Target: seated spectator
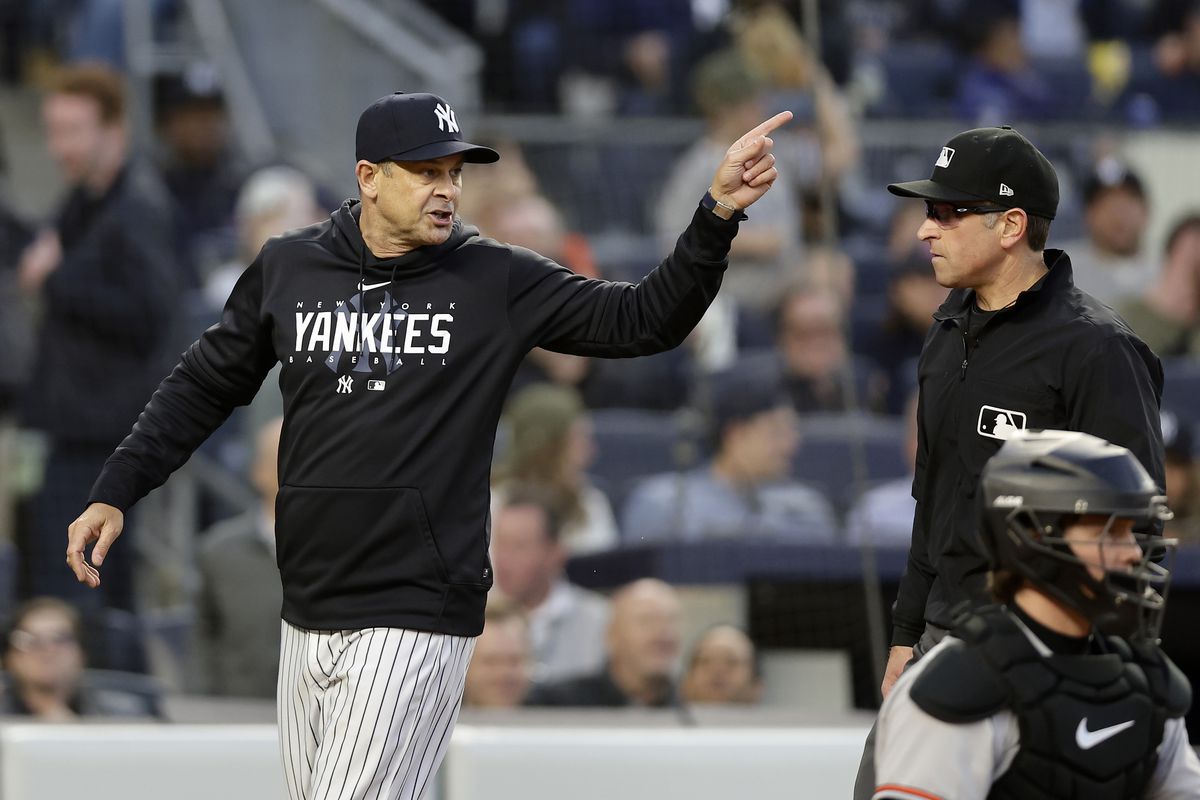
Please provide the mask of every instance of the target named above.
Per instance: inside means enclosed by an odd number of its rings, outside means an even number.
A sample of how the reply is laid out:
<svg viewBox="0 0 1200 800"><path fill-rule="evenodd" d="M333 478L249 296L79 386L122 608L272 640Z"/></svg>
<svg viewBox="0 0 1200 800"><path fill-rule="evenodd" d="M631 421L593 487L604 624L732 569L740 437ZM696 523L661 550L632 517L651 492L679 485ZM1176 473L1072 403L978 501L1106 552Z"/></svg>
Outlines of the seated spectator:
<svg viewBox="0 0 1200 800"><path fill-rule="evenodd" d="M681 697L686 703L717 705L753 705L759 702L762 692L761 666L753 643L741 629L731 625L717 625L707 631L694 645L680 688Z"/></svg>
<svg viewBox="0 0 1200 800"><path fill-rule="evenodd" d="M970 62L959 81L955 105L961 118L981 126L1007 124L1020 120L1035 120L1051 118L1054 114L1055 102L1049 87L1030 66L1021 38L1019 11L1015 4L994 2L983 4L972 4L964 15L962 22L964 43L970 55Z"/></svg>
<svg viewBox="0 0 1200 800"><path fill-rule="evenodd" d="M840 301L831 292L801 284L787 290L780 301L777 319L776 343L782 364L785 389L797 413L848 411L853 407L845 390L845 372L849 370L859 392L855 399L857 408L877 409L882 407L885 385L883 377L871 367L855 361L846 344L844 311Z"/></svg>
<svg viewBox="0 0 1200 800"><path fill-rule="evenodd" d="M1200 545L1200 466L1197 461L1192 430L1187 422L1171 412L1163 411L1161 418L1162 431L1165 451L1165 479L1168 504L1176 516L1165 525L1164 536L1179 538L1182 544Z"/></svg>
<svg viewBox="0 0 1200 800"><path fill-rule="evenodd" d="M933 315L945 300L948 290L937 282L930 265L927 247L926 252L909 254L903 261L893 263L887 287L887 303L883 320L872 334L868 335L862 350L886 376L887 393L884 405L888 413L901 415L908 395L916 385L916 365L926 336L933 323Z"/></svg>
<svg viewBox="0 0 1200 800"><path fill-rule="evenodd" d="M488 598L483 631L475 640L475 647L465 680L463 703L467 708L516 708L522 704L530 688L532 668L532 651L528 621L518 605L493 589Z"/></svg>
<svg viewBox="0 0 1200 800"><path fill-rule="evenodd" d="M681 605L674 588L656 579L640 579L620 589L612 598L612 616L605 639L607 661L603 669L591 675L536 687L530 694L526 704L536 706L572 706L617 707L626 706L667 707L675 704L676 696L673 677L681 641Z"/></svg>
<svg viewBox="0 0 1200 800"><path fill-rule="evenodd" d="M561 4L566 10L565 60L568 70L561 92L564 109L578 114L612 112L623 116L677 114L686 105L683 78L698 52L703 52L721 16L719 7L690 0L660 0L650 3L639 0L575 0ZM584 91L588 99L575 95Z"/></svg>
<svg viewBox="0 0 1200 800"><path fill-rule="evenodd" d="M765 79L772 92L795 111L811 120L819 147L819 175L801 176L802 185L816 183L812 177L835 187L842 176L858 163L860 154L858 130L848 105L827 65L839 57L824 48L831 43L827 37L835 34L837 24L834 20L842 15L844 4L824 3L821 12L822 60L815 57L809 44L789 10L795 10L795 5L774 0L743 2L734 18L733 30L734 46L750 67ZM794 164L791 154L786 153L787 163Z"/></svg>
<svg viewBox="0 0 1200 800"><path fill-rule="evenodd" d="M1128 88L1126 96L1128 114L1132 121L1144 124L1162 121L1192 121L1200 119L1200 3L1194 0L1153 4L1169 10L1164 17L1169 18L1168 27L1156 42L1150 64L1144 69L1135 69L1136 76Z"/></svg>
<svg viewBox="0 0 1200 800"><path fill-rule="evenodd" d="M586 277L598 277L597 268L585 238L568 231L558 210L540 193L532 192L504 198L496 198L496 202L482 208L476 221L482 235L504 243L530 249Z"/></svg>
<svg viewBox="0 0 1200 800"><path fill-rule="evenodd" d="M539 184L520 144L510 139L491 139L483 136L478 142L490 146L500 154L500 160L486 169L469 173L470 191L462 193L456 207L457 214L465 222L476 225L489 213L489 209L517 198L541 194Z"/></svg>
<svg viewBox="0 0 1200 800"><path fill-rule="evenodd" d="M215 68L209 64L192 64L179 74L160 76L155 85L156 130L165 156L161 165L163 177L175 203L175 220L179 262L192 270L195 280L235 254L234 208L245 174L232 148L227 111Z"/></svg>
<svg viewBox="0 0 1200 800"><path fill-rule="evenodd" d="M1141 297L1128 302L1119 310L1130 326L1159 356L1190 355L1200 357L1200 213L1193 212L1176 223L1167 236L1164 263L1155 280L1146 289Z"/></svg>
<svg viewBox="0 0 1200 800"><path fill-rule="evenodd" d="M683 406L687 399L687 350L683 348L641 359L597 359L534 348L525 358L513 382L513 393L533 383L548 382L578 389L589 408L628 407L673 409ZM478 206L475 219L483 235L508 244L531 249L586 277L600 277L586 237L566 229L559 211L542 195L533 189L507 196L493 196L490 203Z"/></svg>
<svg viewBox="0 0 1200 800"><path fill-rule="evenodd" d="M711 462L691 472L651 476L635 488L624 510L622 530L628 543L722 539L827 542L833 539L835 528L834 516L828 501L815 489L787 479L791 460L798 444L797 421L773 360L756 360L712 376L712 432L718 447Z"/></svg>
<svg viewBox="0 0 1200 800"><path fill-rule="evenodd" d="M1141 179L1130 168L1113 157L1105 157L1096 164L1083 184L1085 236L1080 240L1059 245L1071 258L1075 284L1100 301L1115 308L1140 294L1155 277L1155 268L1142 250L1149 219L1148 201Z"/></svg>
<svg viewBox="0 0 1200 800"><path fill-rule="evenodd" d="M829 293L837 300L843 309L848 308L855 298L856 269L854 262L847 253L834 247L819 246L811 249L802 263L794 266L789 275L789 283L794 286L798 283L805 284Z"/></svg>
<svg viewBox="0 0 1200 800"><path fill-rule="evenodd" d="M1086 58L1086 32L1081 7L1090 4L1077 0L1023 0L1020 4L1021 35L1024 46L1031 56L1039 58L1070 58L1082 61ZM1094 6L1116 5L1111 3L1090 3Z"/></svg>
<svg viewBox="0 0 1200 800"><path fill-rule="evenodd" d="M14 211L5 192L0 192L0 351L6 355L0 362L0 466L0 508L0 538L8 538L15 529L14 518L16 499L13 491L16 483L5 471L17 461L12 451L15 445L15 420L18 398L27 380L32 363L34 340L34 312L18 287L16 270L12 268L32 239L32 230ZM4 177L6 164L0 154L0 180ZM0 596L0 606L9 598Z"/></svg>
<svg viewBox="0 0 1200 800"><path fill-rule="evenodd" d="M897 267L917 257L923 260L927 268L931 271L929 245L912 234L926 221L927 209L924 200L900 198L896 201L888 223L886 249L886 259L891 266Z"/></svg>
<svg viewBox="0 0 1200 800"><path fill-rule="evenodd" d="M713 158L719 159L731 142L767 113L767 84L736 51L728 50L704 59L694 73L693 86L696 102L706 121L706 134L678 158L664 184L658 204L655 223L662 245L668 250L697 207L697 200L710 186ZM802 246L797 233L801 226L801 208L795 186L796 180L816 176L821 159L815 139L807 138L807 165L789 156L788 179L777 180L768 194L754 206L754 213L742 223L729 251L729 267L717 302L732 302L765 311L772 305L789 265L799 261ZM777 133L775 137L785 140L789 134Z"/></svg>
<svg viewBox="0 0 1200 800"><path fill-rule="evenodd" d="M14 210L6 192L0 195L0 350L6 356L0 363L0 426L15 408L20 389L28 378L27 372L31 365L33 346L33 313L19 289L17 271L11 267L17 264L23 252L33 238L33 230ZM7 179L4 157L0 154L0 178ZM6 519L0 507L0 522ZM0 496L5 491L0 487ZM0 136L0 147L4 142Z"/></svg>
<svg viewBox="0 0 1200 800"><path fill-rule="evenodd" d="M3 666L7 676L8 688L0 693L0 715L30 716L46 722L67 722L83 716L152 716L156 710L145 699L118 691L90 686L85 677L86 658L81 642L82 624L80 613L58 598L40 597L25 602L15 611L4 643Z"/></svg>
<svg viewBox="0 0 1200 800"><path fill-rule="evenodd" d="M933 321L932 316L945 299L948 290L937 283L932 270L929 244L912 235L926 219L926 207L924 201L906 199L895 203L888 223L887 238L883 259L887 273L886 306L877 328L866 330L860 340L853 343L857 351L871 358L886 375L888 382L886 406L888 413L901 414L909 393L915 382L915 369L908 362L917 358Z"/></svg>
<svg viewBox="0 0 1200 800"><path fill-rule="evenodd" d="M506 413L511 439L496 472L493 494L493 501L503 505L509 482L533 483L549 494L562 515L562 545L570 555L615 547L619 539L612 507L604 493L592 485L585 472L593 457L595 447L585 409L577 392L567 387L534 383L513 396Z"/></svg>
<svg viewBox="0 0 1200 800"><path fill-rule="evenodd" d="M280 649L282 590L276 561L274 504L278 490L278 456L282 418L269 422L257 434L251 478L260 499L260 505L203 533L197 558L199 580L193 650L200 691L213 695L275 698Z"/></svg>
<svg viewBox="0 0 1200 800"><path fill-rule="evenodd" d="M169 195L156 171L134 155L124 78L110 70L90 64L62 69L41 104L47 148L66 183L66 192L52 225L42 230L19 259L19 284L41 307L34 363L22 402L24 426L43 431L49 446L41 485L29 502L26 531L21 540L21 569L25 596L49 595L66 599L83 614L87 631L101 630L105 608L136 609L133 559L114 559L107 567L103 583L95 592L64 568L63 533L86 502L99 468L125 436L183 346L176 335L181 299L181 270L174 260ZM125 519L124 541L134 543L139 535L136 512ZM120 656L89 649L93 664L108 665Z"/></svg>
<svg viewBox="0 0 1200 800"><path fill-rule="evenodd" d="M237 236L237 252L234 259L204 276L204 292L209 305L215 309L222 309L235 283L268 239L290 230L319 222L328 215L318 205L316 186L308 177L296 169L285 166L271 166L254 172L243 184L237 198L234 213Z"/></svg>
<svg viewBox="0 0 1200 800"><path fill-rule="evenodd" d="M870 542L873 546L896 547L907 547L911 541L912 526L917 504L912 493L913 475L917 450L917 396L915 392L910 397L905 409L906 429L905 452L910 472L907 476L886 482L866 491L849 512L846 527L846 542L852 545L860 545Z"/></svg>
<svg viewBox="0 0 1200 800"><path fill-rule="evenodd" d="M497 589L516 603L527 616L533 655L533 678L541 683L592 672L603 663L602 634L608 622L608 603L603 597L568 583L565 574L566 550L561 540L561 518L550 495L536 485L510 485L493 516L491 547Z"/></svg>

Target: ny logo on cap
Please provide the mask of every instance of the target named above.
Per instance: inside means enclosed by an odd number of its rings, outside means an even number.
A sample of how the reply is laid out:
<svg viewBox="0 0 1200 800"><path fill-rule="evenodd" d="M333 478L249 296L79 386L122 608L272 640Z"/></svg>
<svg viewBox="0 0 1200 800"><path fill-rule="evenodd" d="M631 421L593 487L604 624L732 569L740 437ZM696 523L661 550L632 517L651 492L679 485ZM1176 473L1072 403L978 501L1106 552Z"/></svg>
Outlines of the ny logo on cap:
<svg viewBox="0 0 1200 800"><path fill-rule="evenodd" d="M455 113L448 105L443 105L439 103L435 105L435 115L438 123L439 129L451 133L458 133L460 129L456 119Z"/></svg>
<svg viewBox="0 0 1200 800"><path fill-rule="evenodd" d="M955 148L942 147L940 155L935 164L935 167L945 168L949 166L952 159L955 153Z"/></svg>

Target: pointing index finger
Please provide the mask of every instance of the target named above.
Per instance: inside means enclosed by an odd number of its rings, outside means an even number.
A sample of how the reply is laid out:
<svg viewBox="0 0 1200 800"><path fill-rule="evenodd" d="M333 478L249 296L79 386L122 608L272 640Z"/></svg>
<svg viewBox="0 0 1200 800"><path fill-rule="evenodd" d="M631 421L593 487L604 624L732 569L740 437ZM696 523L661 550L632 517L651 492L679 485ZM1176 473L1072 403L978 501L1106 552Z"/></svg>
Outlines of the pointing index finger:
<svg viewBox="0 0 1200 800"><path fill-rule="evenodd" d="M778 128L792 120L793 116L792 111L783 111L761 123L755 128L746 134L745 139L752 139L758 136L766 136Z"/></svg>

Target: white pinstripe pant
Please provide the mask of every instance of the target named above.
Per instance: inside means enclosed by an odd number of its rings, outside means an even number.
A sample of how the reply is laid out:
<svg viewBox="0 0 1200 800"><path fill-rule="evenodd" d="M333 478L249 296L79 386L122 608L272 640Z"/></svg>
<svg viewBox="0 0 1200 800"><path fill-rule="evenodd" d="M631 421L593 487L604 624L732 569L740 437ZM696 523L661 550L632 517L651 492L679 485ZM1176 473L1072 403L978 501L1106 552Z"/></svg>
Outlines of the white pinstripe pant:
<svg viewBox="0 0 1200 800"><path fill-rule="evenodd" d="M291 800L418 800L441 763L460 708L466 671L476 641L472 638L394 628L329 631L308 631L283 622L277 701L277 714L285 779Z"/></svg>

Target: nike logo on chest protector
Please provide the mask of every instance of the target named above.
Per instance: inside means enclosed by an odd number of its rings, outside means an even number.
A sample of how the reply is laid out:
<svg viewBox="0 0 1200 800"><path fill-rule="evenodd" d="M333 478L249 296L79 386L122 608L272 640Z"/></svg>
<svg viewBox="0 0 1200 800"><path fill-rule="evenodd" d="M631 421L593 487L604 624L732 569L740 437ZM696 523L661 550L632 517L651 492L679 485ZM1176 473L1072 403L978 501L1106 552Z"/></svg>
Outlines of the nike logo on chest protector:
<svg viewBox="0 0 1200 800"><path fill-rule="evenodd" d="M1083 717L1080 721L1075 733L1076 743L1083 750L1088 750L1136 724L1133 720L1128 721L1093 731L1089 731L1087 727L1087 718Z"/></svg>

